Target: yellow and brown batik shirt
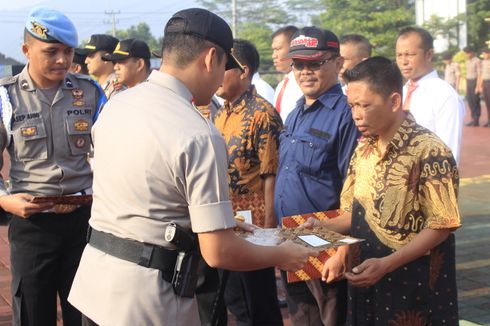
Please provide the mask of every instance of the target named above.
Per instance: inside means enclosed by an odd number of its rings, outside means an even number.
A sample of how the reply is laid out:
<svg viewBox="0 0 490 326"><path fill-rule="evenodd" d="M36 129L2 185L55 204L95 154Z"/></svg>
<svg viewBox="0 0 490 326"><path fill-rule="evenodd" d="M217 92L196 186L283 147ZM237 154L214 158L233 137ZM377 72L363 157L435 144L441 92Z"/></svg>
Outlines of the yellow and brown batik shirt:
<svg viewBox="0 0 490 326"><path fill-rule="evenodd" d="M375 236L386 246L396 250L408 243L424 228L439 229L456 228L460 226L460 216L457 203L459 177L456 163L449 149L435 134L416 124L414 118L409 114L397 131L383 155L378 151L377 140L373 138L362 138L352 158L341 196L341 209L352 212L353 205L359 204L362 208L352 215L352 219L364 218Z"/></svg>
<svg viewBox="0 0 490 326"><path fill-rule="evenodd" d="M263 192L264 182L262 177L271 174L275 175L278 165L278 142L279 134L282 128L282 120L272 105L259 95L252 85L240 98L233 103L225 102L224 106L217 112L215 119L215 125L222 134L227 145L229 163L228 168L231 193L237 194L246 194L250 192Z"/></svg>

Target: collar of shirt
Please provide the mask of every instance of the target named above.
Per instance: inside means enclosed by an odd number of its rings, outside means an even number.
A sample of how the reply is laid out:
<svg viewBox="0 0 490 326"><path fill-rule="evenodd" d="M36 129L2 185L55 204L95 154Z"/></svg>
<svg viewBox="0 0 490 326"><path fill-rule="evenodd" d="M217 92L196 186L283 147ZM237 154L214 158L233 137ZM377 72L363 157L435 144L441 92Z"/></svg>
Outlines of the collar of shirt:
<svg viewBox="0 0 490 326"><path fill-rule="evenodd" d="M187 87L180 80L169 74L155 70L151 72L149 78L148 76L148 81L159 86L166 88L185 99L190 103L192 102L193 96Z"/></svg>
<svg viewBox="0 0 490 326"><path fill-rule="evenodd" d="M114 72L110 74L104 86L102 87L105 92L110 86L111 86L115 83L114 82L117 78Z"/></svg>
<svg viewBox="0 0 490 326"><path fill-rule="evenodd" d="M423 87L425 83L426 83L430 80L435 78L439 78L438 74L437 74L436 70L433 70L431 71L418 80L416 82L419 87ZM408 87L408 85L410 81L407 81L404 86L404 87Z"/></svg>
<svg viewBox="0 0 490 326"><path fill-rule="evenodd" d="M20 73L19 76L18 81L20 88L25 91L33 91L37 89L34 82L28 72L29 62ZM66 89L74 89L79 88L79 83L77 79L70 73L66 73L63 81L61 84L61 88Z"/></svg>
<svg viewBox="0 0 490 326"><path fill-rule="evenodd" d="M343 94L341 86L337 83L315 100L315 102L306 109L302 109L305 107L305 98L304 96L298 100L297 105L301 108L301 112L305 112L315 110L319 108L324 107L334 110L335 109L335 105L340 98Z"/></svg>
<svg viewBox="0 0 490 326"><path fill-rule="evenodd" d="M381 157L380 152L378 146L378 137L364 137L362 138L366 145L367 146L373 147L378 156L378 161L381 161L387 158L390 154L398 151L405 146L406 141L406 137L403 136L409 133L407 132L415 127L416 122L413 116L409 112L397 130L387 146L386 150Z"/></svg>
<svg viewBox="0 0 490 326"><path fill-rule="evenodd" d="M234 113L238 113L247 108L248 102L250 102L247 100L257 95L256 89L255 89L254 85L250 85L250 87L236 100L232 103L228 102L230 101L225 101L224 107L227 112L229 113L234 112Z"/></svg>

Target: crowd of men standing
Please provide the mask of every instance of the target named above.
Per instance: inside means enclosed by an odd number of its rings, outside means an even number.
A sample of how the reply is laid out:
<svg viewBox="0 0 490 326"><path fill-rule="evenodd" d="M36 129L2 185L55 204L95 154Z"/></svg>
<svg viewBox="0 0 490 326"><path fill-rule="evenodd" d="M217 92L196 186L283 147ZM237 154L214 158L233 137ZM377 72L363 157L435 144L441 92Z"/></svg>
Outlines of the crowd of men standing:
<svg viewBox="0 0 490 326"><path fill-rule="evenodd" d="M0 80L0 148L8 151L11 163L9 189L0 184L0 207L12 215L9 230L12 266L13 321L15 325L56 325L56 295L60 298L64 325L226 325L228 309L240 325L282 325L274 269L280 268L292 325L366 325L409 324L458 325L453 233L461 224L457 205L458 167L465 105L452 84L439 77L433 67L433 37L424 29L411 26L400 31L395 43L397 61L371 56L372 46L363 35L351 34L339 38L331 31L319 28L286 26L277 30L271 37L273 65L284 77L273 92L258 75L260 56L252 42L234 38L225 20L202 8L177 11L165 25L160 70L150 70L150 50L145 42L135 39L119 40L109 35L95 34L79 49L75 25L62 13L45 7L31 10L25 26L23 51L29 63L19 75ZM341 216L325 221L309 220L304 227L325 225L335 231L365 239L359 246L342 247L323 265L322 280L288 283L286 271L296 271L318 251L288 241L276 247L255 246L234 234L234 227L249 231L280 226L284 216L341 209ZM473 95L482 93L489 109L490 59L487 49L483 62L473 60L469 52L467 80L468 98L474 126L479 124L479 102ZM263 203L263 215L252 217L255 226L235 220L232 203L252 196ZM94 194L92 206L32 202L33 197Z"/></svg>

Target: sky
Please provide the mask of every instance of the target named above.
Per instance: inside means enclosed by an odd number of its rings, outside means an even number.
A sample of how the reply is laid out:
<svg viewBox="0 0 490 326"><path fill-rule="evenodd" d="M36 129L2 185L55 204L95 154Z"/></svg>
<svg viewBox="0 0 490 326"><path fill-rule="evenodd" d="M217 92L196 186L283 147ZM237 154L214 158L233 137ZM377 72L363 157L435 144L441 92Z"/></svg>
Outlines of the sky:
<svg viewBox="0 0 490 326"><path fill-rule="evenodd" d="M199 6L195 0L86 0L69 1L65 0L0 0L0 29L1 33L0 46L0 53L25 63L25 58L21 51L24 27L29 11L36 6L42 6L63 11L73 22L78 30L79 41L88 40L92 34L100 34L112 30L112 16L106 12L115 12L116 28L125 29L144 21L150 26L151 32L157 38L163 35L163 27L172 14L182 9Z"/></svg>

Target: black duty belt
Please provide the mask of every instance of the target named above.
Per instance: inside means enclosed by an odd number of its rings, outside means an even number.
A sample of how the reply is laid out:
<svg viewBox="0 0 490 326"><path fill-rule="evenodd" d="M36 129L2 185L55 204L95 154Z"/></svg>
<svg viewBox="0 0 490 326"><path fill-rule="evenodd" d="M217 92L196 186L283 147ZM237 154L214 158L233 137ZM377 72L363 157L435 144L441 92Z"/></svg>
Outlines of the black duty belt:
<svg viewBox="0 0 490 326"><path fill-rule="evenodd" d="M99 231L89 227L87 238L88 243L95 248L110 255L139 265L144 267L157 269L162 271L163 277L166 281L171 282L178 253L176 250L171 250L158 246L129 239L120 238L112 234Z"/></svg>

